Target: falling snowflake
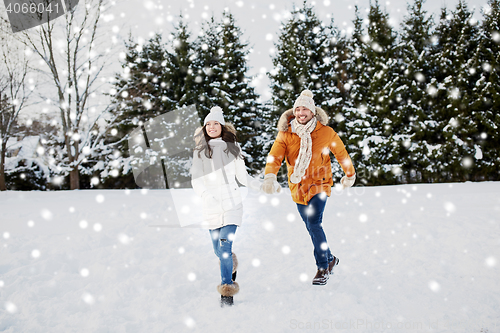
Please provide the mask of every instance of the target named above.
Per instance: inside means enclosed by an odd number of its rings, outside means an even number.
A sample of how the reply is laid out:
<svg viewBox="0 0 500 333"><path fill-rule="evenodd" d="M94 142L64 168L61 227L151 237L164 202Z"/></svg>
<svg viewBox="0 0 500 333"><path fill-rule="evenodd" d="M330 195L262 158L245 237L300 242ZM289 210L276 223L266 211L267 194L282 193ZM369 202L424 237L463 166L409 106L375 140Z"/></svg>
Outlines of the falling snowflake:
<svg viewBox="0 0 500 333"><path fill-rule="evenodd" d="M444 205L445 210L449 213L452 213L456 211L456 206L451 202L446 202Z"/></svg>
<svg viewBox="0 0 500 333"><path fill-rule="evenodd" d="M41 253L38 249L34 249L31 253L32 257L35 258L35 259L40 257Z"/></svg>
<svg viewBox="0 0 500 333"><path fill-rule="evenodd" d="M425 77L422 73L418 72L415 75L415 79L420 82L424 82L425 81Z"/></svg>
<svg viewBox="0 0 500 333"><path fill-rule="evenodd" d="M485 262L488 267L492 267L496 266L497 261L495 257L492 256L488 257L485 261Z"/></svg>
<svg viewBox="0 0 500 333"><path fill-rule="evenodd" d="M261 195L260 197L259 195L259 202L263 204L267 202L267 197L265 195Z"/></svg>
<svg viewBox="0 0 500 333"><path fill-rule="evenodd" d="M495 42L500 43L500 33L496 31L495 30L492 34L492 38Z"/></svg>
<svg viewBox="0 0 500 333"><path fill-rule="evenodd" d="M131 239L125 234L122 233L118 235L118 239L122 244L126 245L130 243Z"/></svg>
<svg viewBox="0 0 500 333"><path fill-rule="evenodd" d="M6 302L5 304L5 308L8 313L14 314L18 310L16 305L14 303L10 302Z"/></svg>
<svg viewBox="0 0 500 333"><path fill-rule="evenodd" d="M83 277L88 277L89 275L89 270L86 268L82 268L80 271L80 275Z"/></svg>
<svg viewBox="0 0 500 333"><path fill-rule="evenodd" d="M47 209L43 209L41 212L41 215L44 220L48 220L47 221L52 219L53 217L53 215L51 211Z"/></svg>
<svg viewBox="0 0 500 333"><path fill-rule="evenodd" d="M190 328L190 329L195 327L196 323L193 318L189 317L187 317L184 321L185 325L189 328Z"/></svg>
<svg viewBox="0 0 500 333"><path fill-rule="evenodd" d="M269 221L265 221L264 223L263 221L263 227L266 231L271 232L274 230L274 225L273 223Z"/></svg>
<svg viewBox="0 0 500 333"><path fill-rule="evenodd" d="M463 167L468 168L472 167L473 163L473 162L472 158L468 157L466 157L462 159L462 163Z"/></svg>
<svg viewBox="0 0 500 333"><path fill-rule="evenodd" d="M437 293L438 292L440 291L441 287L439 283L433 280L431 280L428 284L428 286L432 291Z"/></svg>
<svg viewBox="0 0 500 333"><path fill-rule="evenodd" d="M82 296L82 300L87 304L91 305L95 303L95 298L89 293L85 292Z"/></svg>

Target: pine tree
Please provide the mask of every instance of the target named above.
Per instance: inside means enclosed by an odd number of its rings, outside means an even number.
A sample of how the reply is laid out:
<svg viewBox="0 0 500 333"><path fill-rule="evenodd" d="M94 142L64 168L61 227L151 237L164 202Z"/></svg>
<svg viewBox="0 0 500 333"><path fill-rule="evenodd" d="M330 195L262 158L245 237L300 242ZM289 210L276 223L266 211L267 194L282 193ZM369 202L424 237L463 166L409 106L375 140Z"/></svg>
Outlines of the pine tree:
<svg viewBox="0 0 500 333"><path fill-rule="evenodd" d="M305 1L302 8L296 9L291 13L292 17L282 25L278 42L276 46L276 55L273 59L274 70L269 74L273 96L272 101L275 108L273 115L275 123L283 111L292 107L295 100L305 88L313 92L316 105L323 108L333 117L341 109L337 104L341 99L341 90L345 89L339 85L339 80L342 70L340 56L343 52L343 47L338 32L334 27L332 22L327 26L320 21L316 15L313 7L309 7Z"/></svg>
<svg viewBox="0 0 500 333"><path fill-rule="evenodd" d="M474 161L475 161L474 176L475 180L498 180L500 176L500 171L498 167L500 164L500 155L498 147L500 146L500 136L499 132L500 120L500 115L494 110L500 110L500 0L490 0L484 14L484 19L482 22L480 36L480 44L477 50L477 60L478 64L479 78L475 85L474 92L475 99L472 105L472 113L474 121L474 125L477 129L476 135L473 136L475 150Z"/></svg>
<svg viewBox="0 0 500 333"><path fill-rule="evenodd" d="M213 106L219 106L223 109L225 120L233 124L237 130L238 140L241 144L243 152L252 173L257 171L264 165L264 153L262 149L264 142L259 138L260 126L263 120L258 103L258 96L251 85L251 79L248 75L247 57L249 53L248 42L242 41L242 31L236 24L233 15L224 11L221 22L216 22L214 17L204 25L202 35L198 38L196 46L196 57L193 62L193 67L195 78L195 89L198 94L198 111L201 119L205 118Z"/></svg>
<svg viewBox="0 0 500 333"><path fill-rule="evenodd" d="M368 70L369 64L367 57L369 45L367 42L369 38L365 33L363 27L363 19L360 15L359 8L355 5L354 31L347 45L347 58L342 62L347 69L349 84L347 89L349 94L344 109L344 119L341 123L345 129L346 135L345 143L349 152L351 158L356 168L357 177L362 183L367 184L371 171L366 157L369 153L369 149L364 139L371 135L367 114L367 110L368 94L371 77Z"/></svg>
<svg viewBox="0 0 500 333"><path fill-rule="evenodd" d="M428 18L423 8L424 0L415 0L414 4L408 7L408 16L403 20L400 45L403 75L400 76L396 99L397 107L397 112L405 118L404 126L400 132L403 141L398 154L402 160L402 172L406 182L426 182L431 181L433 176L432 167L432 161L429 155L429 149L430 133L434 132L434 123L430 117L432 108L427 89L431 75L431 69L428 61L431 39L432 17Z"/></svg>
<svg viewBox="0 0 500 333"><path fill-rule="evenodd" d="M176 107L177 103L172 99L165 98L167 89L166 83L162 80L165 75L165 68L168 62L164 45L160 34L157 34L143 45L133 41L131 36L126 44L127 50L122 68L122 72L116 75L115 87L116 93L114 102L116 106L111 122L115 126L107 135L106 142L110 144L114 142L116 149L109 154L106 163L99 165L96 169L105 183L101 186L124 188L122 187L136 188L129 162L130 158L128 143L129 134L137 127L141 126L149 120L166 112Z"/></svg>
<svg viewBox="0 0 500 333"><path fill-rule="evenodd" d="M187 25L183 22L183 18L181 15L178 24L175 28L174 32L171 36L171 41L170 46L166 53L165 70L163 75L161 84L164 89L162 95L162 99L167 106L167 110L173 110L185 106L197 103L197 94L195 89L195 74L193 71L193 62L196 56L194 52L194 43L190 42L191 34L187 29Z"/></svg>
<svg viewBox="0 0 500 333"><path fill-rule="evenodd" d="M474 86L478 79L477 62L474 56L478 45L478 26L472 19L472 15L464 1L460 1L455 10L449 15L444 8L441 14L440 21L436 29L437 44L432 48L431 63L435 71L431 89L435 89L434 95L432 119L437 123L433 145L438 147L432 152L434 162L439 168L438 178L442 181L464 181L471 178L471 170L475 153L474 143L472 138L477 132L471 120Z"/></svg>
<svg viewBox="0 0 500 333"><path fill-rule="evenodd" d="M403 126L404 119L396 111L397 88L399 84L400 70L396 40L397 36L390 25L388 14L382 12L377 0L375 4L371 4L369 9L367 32L365 36L361 24L361 19L358 14L354 22L355 28L351 50L353 73L359 77L354 83L351 89L352 106L347 113L346 131L349 137L349 146L354 148L357 144L362 150L362 154L355 154L355 163L364 180L370 184L380 184L393 181L401 172L401 165L399 156L400 140L398 134Z"/></svg>

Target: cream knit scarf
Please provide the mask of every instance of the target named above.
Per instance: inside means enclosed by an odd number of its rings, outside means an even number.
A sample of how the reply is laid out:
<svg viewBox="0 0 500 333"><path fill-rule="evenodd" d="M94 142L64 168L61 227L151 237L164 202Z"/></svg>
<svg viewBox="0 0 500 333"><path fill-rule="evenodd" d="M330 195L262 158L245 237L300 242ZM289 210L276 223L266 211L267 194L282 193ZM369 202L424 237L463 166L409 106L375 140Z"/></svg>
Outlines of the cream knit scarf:
<svg viewBox="0 0 500 333"><path fill-rule="evenodd" d="M316 117L313 117L309 122L303 125L296 121L296 119L292 120L291 124L293 129L300 139L300 148L297 160L296 160L293 174L290 177L290 181L295 184L299 183L304 175L306 170L310 163L312 156L312 145L311 132L315 129L317 122Z"/></svg>

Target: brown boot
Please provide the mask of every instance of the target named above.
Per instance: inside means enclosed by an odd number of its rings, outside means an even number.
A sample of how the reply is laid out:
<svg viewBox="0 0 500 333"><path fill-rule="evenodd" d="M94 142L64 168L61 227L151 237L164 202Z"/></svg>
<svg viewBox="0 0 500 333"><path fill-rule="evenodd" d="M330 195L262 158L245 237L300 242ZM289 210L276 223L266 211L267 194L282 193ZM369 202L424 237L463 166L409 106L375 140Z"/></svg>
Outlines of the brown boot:
<svg viewBox="0 0 500 333"><path fill-rule="evenodd" d="M239 287L238 283L234 282L231 284L227 284L219 285L217 286L217 290L221 295L221 307L230 306L234 305L233 304L233 296L239 292Z"/></svg>
<svg viewBox="0 0 500 333"><path fill-rule="evenodd" d="M328 268L326 269L318 269L318 270L312 282L313 285L325 285L327 282L329 277Z"/></svg>
<svg viewBox="0 0 500 333"><path fill-rule="evenodd" d="M330 263L329 261L328 268L328 272L330 275L333 274L333 270L334 266L338 265L339 261L339 259L338 258L334 256L332 261Z"/></svg>

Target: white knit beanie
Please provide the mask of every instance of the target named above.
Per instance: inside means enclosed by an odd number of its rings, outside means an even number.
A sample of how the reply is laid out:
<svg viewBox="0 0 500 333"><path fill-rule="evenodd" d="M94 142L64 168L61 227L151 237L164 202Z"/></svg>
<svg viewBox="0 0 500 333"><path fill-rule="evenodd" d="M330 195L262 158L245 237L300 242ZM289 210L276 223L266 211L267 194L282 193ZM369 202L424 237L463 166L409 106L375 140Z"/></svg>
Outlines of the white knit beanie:
<svg viewBox="0 0 500 333"><path fill-rule="evenodd" d="M303 90L300 95L295 102L293 108L293 113L295 116L295 111L297 107L302 106L303 106L307 108L315 115L316 115L316 111L315 104L313 98L313 93L309 90Z"/></svg>
<svg viewBox="0 0 500 333"><path fill-rule="evenodd" d="M206 125L208 121L216 121L220 123L221 125L225 125L225 122L223 114L223 109L218 106L214 106L216 107L212 107L209 114L208 114L204 120L204 125Z"/></svg>

